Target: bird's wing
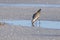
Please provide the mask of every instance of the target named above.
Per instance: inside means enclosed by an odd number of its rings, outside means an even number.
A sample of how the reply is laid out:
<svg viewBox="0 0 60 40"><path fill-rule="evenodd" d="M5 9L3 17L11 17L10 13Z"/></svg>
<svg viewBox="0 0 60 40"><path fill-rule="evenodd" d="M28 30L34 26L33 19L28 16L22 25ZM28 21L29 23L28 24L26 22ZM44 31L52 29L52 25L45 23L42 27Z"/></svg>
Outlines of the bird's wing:
<svg viewBox="0 0 60 40"><path fill-rule="evenodd" d="M33 14L32 18L34 19L36 15L36 14L37 13Z"/></svg>

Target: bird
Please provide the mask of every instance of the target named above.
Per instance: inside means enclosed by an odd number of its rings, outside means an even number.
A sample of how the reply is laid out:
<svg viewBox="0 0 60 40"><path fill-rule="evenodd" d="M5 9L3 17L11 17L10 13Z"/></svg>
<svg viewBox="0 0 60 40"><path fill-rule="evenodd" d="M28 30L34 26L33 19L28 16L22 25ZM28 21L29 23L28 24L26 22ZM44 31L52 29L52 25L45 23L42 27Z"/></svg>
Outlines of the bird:
<svg viewBox="0 0 60 40"><path fill-rule="evenodd" d="M32 25L34 28L34 22L37 21L40 16L40 13L41 9L38 10L38 11L33 14L32 19Z"/></svg>

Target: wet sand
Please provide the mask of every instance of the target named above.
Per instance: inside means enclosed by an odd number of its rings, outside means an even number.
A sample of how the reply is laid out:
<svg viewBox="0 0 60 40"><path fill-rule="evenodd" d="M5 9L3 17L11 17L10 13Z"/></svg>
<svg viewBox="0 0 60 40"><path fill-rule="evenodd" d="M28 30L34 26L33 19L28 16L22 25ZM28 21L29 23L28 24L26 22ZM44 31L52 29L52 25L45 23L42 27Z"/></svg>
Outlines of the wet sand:
<svg viewBox="0 0 60 40"><path fill-rule="evenodd" d="M60 31L59 33L60 30L58 29L47 29L39 27L38 28L36 27L30 27L18 26L10 25L6 24L4 25L0 25L0 40L60 40Z"/></svg>
<svg viewBox="0 0 60 40"><path fill-rule="evenodd" d="M8 3L11 4L9 3L15 4L19 4L17 3L24 4L60 4L60 0L0 0L0 3Z"/></svg>
<svg viewBox="0 0 60 40"><path fill-rule="evenodd" d="M11 25L3 23L1 24L0 25L0 40L60 40L60 29L47 29L39 27L32 27L20 26L22 25L19 26L15 25ZM0 6L0 20L8 19L11 20L23 20L21 19L26 20L31 20L32 16L32 14L34 14L37 10L41 8L42 9L40 19L43 20L47 20L56 21L60 21L60 8L52 7L35 7L29 6L31 7L25 6L27 7L23 6L16 6L18 7L14 6ZM0 3L11 3L16 4L20 3L27 4L60 4L60 1L58 0L0 0Z"/></svg>
<svg viewBox="0 0 60 40"><path fill-rule="evenodd" d="M1 20L5 19L14 20L23 20L21 19L26 20L31 20L32 19L32 15L39 9L41 8L42 9L40 17L41 20L47 20L56 21L60 21L60 8L52 7L41 7L37 6L39 7L32 6L34 7L30 6L32 7L26 6L0 6L0 18Z"/></svg>

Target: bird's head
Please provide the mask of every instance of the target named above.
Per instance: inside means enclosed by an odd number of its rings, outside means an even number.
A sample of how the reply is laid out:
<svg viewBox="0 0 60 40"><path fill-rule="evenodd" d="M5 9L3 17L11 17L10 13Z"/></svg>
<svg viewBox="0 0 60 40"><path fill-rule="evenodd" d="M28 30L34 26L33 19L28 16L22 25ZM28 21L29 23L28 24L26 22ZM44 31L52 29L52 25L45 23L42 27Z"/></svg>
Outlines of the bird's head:
<svg viewBox="0 0 60 40"><path fill-rule="evenodd" d="M36 12L40 12L42 10L40 9Z"/></svg>

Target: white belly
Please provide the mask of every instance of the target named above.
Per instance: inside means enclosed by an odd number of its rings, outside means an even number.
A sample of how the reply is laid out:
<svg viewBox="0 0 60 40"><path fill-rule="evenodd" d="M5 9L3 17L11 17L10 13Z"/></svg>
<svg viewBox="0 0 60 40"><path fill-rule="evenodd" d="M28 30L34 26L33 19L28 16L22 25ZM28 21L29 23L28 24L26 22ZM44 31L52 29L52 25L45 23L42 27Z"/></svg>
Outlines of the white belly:
<svg viewBox="0 0 60 40"><path fill-rule="evenodd" d="M35 17L32 21L34 22L40 17L40 13L37 13Z"/></svg>
<svg viewBox="0 0 60 40"><path fill-rule="evenodd" d="M40 17L38 16L34 18L33 21L34 22Z"/></svg>

